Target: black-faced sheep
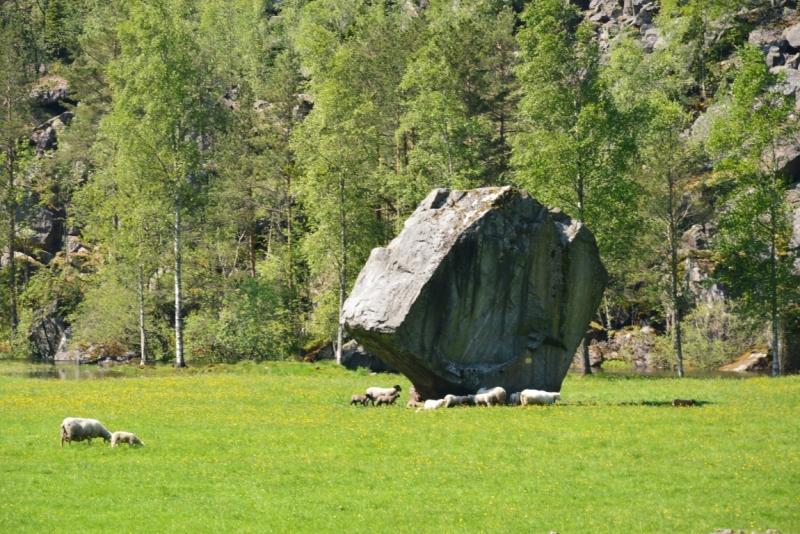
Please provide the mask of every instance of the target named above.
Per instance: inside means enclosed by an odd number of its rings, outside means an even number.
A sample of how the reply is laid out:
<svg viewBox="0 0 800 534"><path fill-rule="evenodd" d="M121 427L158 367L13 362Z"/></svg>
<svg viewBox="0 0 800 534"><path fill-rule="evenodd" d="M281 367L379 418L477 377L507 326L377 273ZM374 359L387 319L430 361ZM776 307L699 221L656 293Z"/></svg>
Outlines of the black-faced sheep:
<svg viewBox="0 0 800 534"><path fill-rule="evenodd" d="M376 399L382 396L389 396L393 395L402 391L400 385L396 385L392 388L371 387L367 389L366 394L371 396Z"/></svg>
<svg viewBox="0 0 800 534"><path fill-rule="evenodd" d="M399 393L396 393L392 395L385 395L381 396L376 399L378 407L384 404L388 405L392 405L399 396Z"/></svg>
<svg viewBox="0 0 800 534"><path fill-rule="evenodd" d="M483 405L488 406L505 404L506 398L506 391L501 387L497 387L493 388L481 388L474 397L475 405Z"/></svg>
<svg viewBox="0 0 800 534"><path fill-rule="evenodd" d="M88 440L90 445L92 438L101 438L106 442L112 439L111 433L98 421L93 419L75 418L68 417L62 422L61 429L61 447L65 441L70 442L70 446L72 441L78 441Z"/></svg>
<svg viewBox="0 0 800 534"><path fill-rule="evenodd" d="M117 431L112 434L111 439L111 448L115 447L117 444L126 442L129 443L130 448L135 444L144 446L146 444L138 438L135 434L127 432L121 431Z"/></svg>
<svg viewBox="0 0 800 534"><path fill-rule="evenodd" d="M375 399L370 395L368 394L364 396L358 395L353 395L351 398L350 405L356 404L360 403L363 406L367 406L368 402Z"/></svg>
<svg viewBox="0 0 800 534"><path fill-rule="evenodd" d="M547 392L539 390L528 389L520 392L520 397L521 405L525 406L528 405L546 405L555 404L555 400L560 400L560 396L559 392Z"/></svg>

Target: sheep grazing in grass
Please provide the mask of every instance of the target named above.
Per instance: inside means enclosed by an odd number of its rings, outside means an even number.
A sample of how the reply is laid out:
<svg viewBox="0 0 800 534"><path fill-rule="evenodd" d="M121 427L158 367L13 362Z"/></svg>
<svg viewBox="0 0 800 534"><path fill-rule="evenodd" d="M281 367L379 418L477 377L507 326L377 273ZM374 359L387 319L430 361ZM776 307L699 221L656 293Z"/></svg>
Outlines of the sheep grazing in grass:
<svg viewBox="0 0 800 534"><path fill-rule="evenodd" d="M444 406L446 400L442 399L436 400L431 399L424 402L424 410L431 410L438 409Z"/></svg>
<svg viewBox="0 0 800 534"><path fill-rule="evenodd" d="M455 406L471 404L472 402L472 396L460 396L449 394L444 397L444 407L450 408Z"/></svg>
<svg viewBox="0 0 800 534"><path fill-rule="evenodd" d="M515 393L512 393L508 398L508 400L507 404L517 406L521 404L520 395L519 391Z"/></svg>
<svg viewBox="0 0 800 534"><path fill-rule="evenodd" d="M87 440L91 445L91 440L95 438L101 438L106 442L112 439L111 433L98 421L93 419L75 418L68 417L62 422L61 429L61 448L65 440L71 444L72 441L80 441Z"/></svg>
<svg viewBox="0 0 800 534"><path fill-rule="evenodd" d="M539 390L528 389L520 392L520 401L522 406L531 405L549 405L554 404L556 400L561 400L559 392L547 392Z"/></svg>
<svg viewBox="0 0 800 534"><path fill-rule="evenodd" d="M128 443L131 448L134 445L140 445L144 446L146 444L138 438L135 434L127 432L121 431L117 431L112 434L111 439L111 448L115 447L118 443Z"/></svg>
<svg viewBox="0 0 800 534"><path fill-rule="evenodd" d="M375 399L370 395L368 394L363 396L361 395L353 395L351 398L350 405L356 404L360 403L363 406L367 406L370 401Z"/></svg>
<svg viewBox="0 0 800 534"><path fill-rule="evenodd" d="M399 393L396 393L392 395L387 395L381 396L377 398L377 406L380 406L384 404L388 405L392 405L399 396Z"/></svg>
<svg viewBox="0 0 800 534"><path fill-rule="evenodd" d="M403 391L399 385L395 385L393 388L389 388L371 387L367 389L366 394L371 396L376 399L382 396L390 396Z"/></svg>
<svg viewBox="0 0 800 534"><path fill-rule="evenodd" d="M675 399L671 402L673 406L694 406L697 402L693 399Z"/></svg>
<svg viewBox="0 0 800 534"><path fill-rule="evenodd" d="M497 387L493 388L481 388L474 397L475 405L483 405L488 406L505 404L506 398L506 391L501 387Z"/></svg>

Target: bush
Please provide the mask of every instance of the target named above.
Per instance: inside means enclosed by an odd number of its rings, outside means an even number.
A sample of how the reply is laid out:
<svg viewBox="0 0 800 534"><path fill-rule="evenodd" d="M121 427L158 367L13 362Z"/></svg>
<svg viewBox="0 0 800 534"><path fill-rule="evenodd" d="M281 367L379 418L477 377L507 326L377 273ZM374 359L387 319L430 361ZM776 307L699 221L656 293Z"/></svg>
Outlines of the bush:
<svg viewBox="0 0 800 534"><path fill-rule="evenodd" d="M702 369L715 369L728 363L754 345L763 341L759 334L759 323L750 321L732 313L730 304L717 304L712 306L701 304L691 313L684 318L682 325L683 356L686 366ZM659 337L656 343L656 351L663 363L670 367L677 367L677 352L674 347L671 334Z"/></svg>

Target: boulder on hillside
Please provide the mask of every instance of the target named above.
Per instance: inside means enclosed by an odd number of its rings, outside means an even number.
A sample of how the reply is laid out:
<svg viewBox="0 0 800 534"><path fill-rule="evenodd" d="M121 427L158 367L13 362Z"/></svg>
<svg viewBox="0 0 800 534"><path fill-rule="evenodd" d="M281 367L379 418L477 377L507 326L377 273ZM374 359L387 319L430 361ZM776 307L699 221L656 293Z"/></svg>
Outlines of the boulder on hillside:
<svg viewBox="0 0 800 534"><path fill-rule="evenodd" d="M608 275L599 258L594 236L584 225L556 209L548 210L525 192L508 186L464 191L433 190L406 222L404 229L386 248L374 248L343 309L341 318L348 332L368 350L409 378L422 398L442 398L446 393L467 394L485 386L503 386L508 392L530 388L559 391L576 349L602 297Z"/></svg>

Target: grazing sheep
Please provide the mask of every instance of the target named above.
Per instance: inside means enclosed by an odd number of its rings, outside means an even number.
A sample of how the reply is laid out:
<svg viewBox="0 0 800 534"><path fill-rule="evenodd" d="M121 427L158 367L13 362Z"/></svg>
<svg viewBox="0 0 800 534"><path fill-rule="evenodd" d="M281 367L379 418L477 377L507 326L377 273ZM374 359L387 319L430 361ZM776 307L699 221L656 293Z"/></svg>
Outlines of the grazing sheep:
<svg viewBox="0 0 800 534"><path fill-rule="evenodd" d="M396 393L392 395L387 395L381 396L377 398L377 405L380 406L383 404L392 405L399 396L399 393Z"/></svg>
<svg viewBox="0 0 800 534"><path fill-rule="evenodd" d="M427 410L432 410L437 409L443 407L445 402L444 399L436 400L431 400L426 400L424 404L424 409Z"/></svg>
<svg viewBox="0 0 800 534"><path fill-rule="evenodd" d="M366 407L369 401L374 400L371 395L368 394L364 396L358 395L353 395L351 398L350 405L357 404L359 403Z"/></svg>
<svg viewBox="0 0 800 534"><path fill-rule="evenodd" d="M117 431L112 434L111 440L111 448L115 447L118 443L125 442L129 443L130 448L135 444L144 446L146 444L140 440L135 434L127 432L121 431Z"/></svg>
<svg viewBox="0 0 800 534"><path fill-rule="evenodd" d="M513 393L509 396L507 404L512 405L519 405L521 404L520 397L520 392L515 392L517 393Z"/></svg>
<svg viewBox="0 0 800 534"><path fill-rule="evenodd" d="M367 389L366 393L376 399L381 396L389 396L393 395L402 391L400 385L396 385L392 388L371 387Z"/></svg>
<svg viewBox="0 0 800 534"><path fill-rule="evenodd" d="M482 405L489 406L501 404L504 404L506 400L506 391L501 387L489 388L482 388L474 397L475 405Z"/></svg>
<svg viewBox="0 0 800 534"><path fill-rule="evenodd" d="M547 405L554 404L556 400L560 400L560 392L547 392L539 390L528 389L520 392L520 397L521 405L525 406L528 405Z"/></svg>
<svg viewBox="0 0 800 534"><path fill-rule="evenodd" d="M673 406L694 406L697 402L693 399L687 399L689 400L681 399L675 399L671 402Z"/></svg>
<svg viewBox="0 0 800 534"><path fill-rule="evenodd" d="M446 408L472 403L472 396L458 396L449 394L444 397L444 407L448 407Z"/></svg>
<svg viewBox="0 0 800 534"><path fill-rule="evenodd" d="M72 441L79 441L88 440L90 445L92 438L103 438L104 442L109 441L112 437L110 432L98 421L93 419L75 418L68 417L62 422L61 429L61 447L65 441L70 442L70 446Z"/></svg>

